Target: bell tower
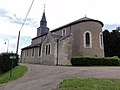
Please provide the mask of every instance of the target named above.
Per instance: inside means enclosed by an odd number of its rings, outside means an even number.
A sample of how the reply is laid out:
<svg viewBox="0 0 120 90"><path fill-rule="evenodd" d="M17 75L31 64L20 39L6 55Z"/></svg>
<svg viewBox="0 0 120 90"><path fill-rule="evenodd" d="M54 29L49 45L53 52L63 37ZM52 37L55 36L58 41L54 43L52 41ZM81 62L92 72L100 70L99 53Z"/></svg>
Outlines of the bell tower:
<svg viewBox="0 0 120 90"><path fill-rule="evenodd" d="M42 17L40 23L40 27L37 28L37 36L41 36L47 34L49 32L49 28L47 27L47 23L45 13L45 6L44 4L44 9Z"/></svg>

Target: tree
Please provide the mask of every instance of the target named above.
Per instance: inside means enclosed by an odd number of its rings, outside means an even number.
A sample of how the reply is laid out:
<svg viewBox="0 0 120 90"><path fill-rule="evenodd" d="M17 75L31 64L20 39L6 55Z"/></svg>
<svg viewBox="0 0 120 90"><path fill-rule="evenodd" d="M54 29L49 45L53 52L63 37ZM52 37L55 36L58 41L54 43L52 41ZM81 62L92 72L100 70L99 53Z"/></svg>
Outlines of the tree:
<svg viewBox="0 0 120 90"><path fill-rule="evenodd" d="M16 56L17 57L13 62L13 67L17 66L18 64L18 55L17 55L14 53L1 53L0 56L0 71L3 72L9 71L11 68L11 61L10 56Z"/></svg>
<svg viewBox="0 0 120 90"><path fill-rule="evenodd" d="M110 32L107 30L103 31L103 40L104 38L103 42L104 40L104 44L105 56L107 57L116 56L120 57L120 33L117 27L116 30L112 30L112 32Z"/></svg>

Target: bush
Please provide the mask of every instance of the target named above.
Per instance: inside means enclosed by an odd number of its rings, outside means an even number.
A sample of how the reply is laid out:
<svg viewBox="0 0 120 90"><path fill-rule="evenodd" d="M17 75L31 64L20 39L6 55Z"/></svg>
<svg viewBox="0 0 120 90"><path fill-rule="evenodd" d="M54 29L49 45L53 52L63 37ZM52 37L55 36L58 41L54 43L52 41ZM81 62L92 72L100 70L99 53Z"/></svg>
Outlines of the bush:
<svg viewBox="0 0 120 90"><path fill-rule="evenodd" d="M11 69L11 65L12 59L11 61L10 56L14 56L12 55L16 56L17 56L17 57L14 61L13 59L13 67L17 66L18 65L18 55L17 55L14 53L1 53L0 56L0 71L3 72L9 71Z"/></svg>
<svg viewBox="0 0 120 90"><path fill-rule="evenodd" d="M71 62L73 66L120 66L120 59L117 57L109 57L105 58L99 57L94 57L82 56L79 56L71 58Z"/></svg>

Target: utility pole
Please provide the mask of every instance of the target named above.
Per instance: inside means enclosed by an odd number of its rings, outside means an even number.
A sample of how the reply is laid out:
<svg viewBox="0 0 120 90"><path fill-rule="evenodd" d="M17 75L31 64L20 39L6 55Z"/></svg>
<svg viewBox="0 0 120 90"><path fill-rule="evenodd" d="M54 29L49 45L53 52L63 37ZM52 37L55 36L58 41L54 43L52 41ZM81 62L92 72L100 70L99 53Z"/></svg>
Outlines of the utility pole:
<svg viewBox="0 0 120 90"><path fill-rule="evenodd" d="M17 46L16 50L16 54L18 54L19 43L20 39L20 30L18 34Z"/></svg>
<svg viewBox="0 0 120 90"><path fill-rule="evenodd" d="M19 43L20 39L20 32L22 29L24 25L26 20L27 20L27 17L31 9L34 2L34 0L32 0L32 2L29 8L25 18L24 21L25 22L23 22L18 34L17 46L16 50L16 54L18 54Z"/></svg>

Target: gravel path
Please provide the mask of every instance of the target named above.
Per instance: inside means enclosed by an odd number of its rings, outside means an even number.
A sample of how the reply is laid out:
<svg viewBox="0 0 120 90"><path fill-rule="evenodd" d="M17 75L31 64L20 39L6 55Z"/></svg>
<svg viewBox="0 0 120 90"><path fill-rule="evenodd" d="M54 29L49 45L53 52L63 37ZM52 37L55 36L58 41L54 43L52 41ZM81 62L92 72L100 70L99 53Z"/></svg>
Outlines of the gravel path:
<svg viewBox="0 0 120 90"><path fill-rule="evenodd" d="M29 71L25 74L25 76L15 81L13 81L9 83L1 85L0 86L0 90L57 90L56 88L57 86L63 79L68 78L85 77L103 78L115 78L120 79L120 67L76 67L54 66L34 65L36 64L22 64L25 65L29 67Z"/></svg>

